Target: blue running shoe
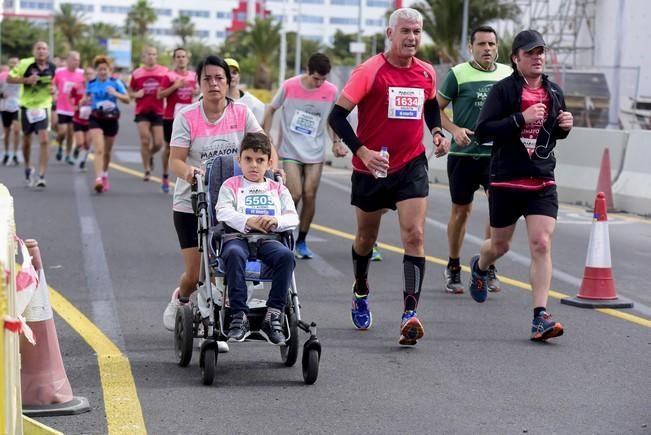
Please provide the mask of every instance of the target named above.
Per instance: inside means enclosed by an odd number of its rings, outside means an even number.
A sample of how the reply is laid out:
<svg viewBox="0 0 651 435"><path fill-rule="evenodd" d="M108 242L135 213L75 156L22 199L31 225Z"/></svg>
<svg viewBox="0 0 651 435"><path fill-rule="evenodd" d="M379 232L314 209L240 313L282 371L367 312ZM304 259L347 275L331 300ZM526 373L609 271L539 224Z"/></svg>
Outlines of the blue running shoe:
<svg viewBox="0 0 651 435"><path fill-rule="evenodd" d="M63 150L62 146L59 145L58 148L56 155L56 157L55 155L57 161L61 161L63 158Z"/></svg>
<svg viewBox="0 0 651 435"><path fill-rule="evenodd" d="M372 314L368 306L368 295L363 296L359 296L353 293L352 302L351 317L353 324L357 329L364 330L369 329L372 324Z"/></svg>
<svg viewBox="0 0 651 435"><path fill-rule="evenodd" d="M564 331L562 323L553 321L550 314L546 312L543 312L533 320L531 330L531 341L544 341L550 338L561 336L563 335Z"/></svg>
<svg viewBox="0 0 651 435"><path fill-rule="evenodd" d="M312 252L308 247L305 241L299 241L301 242L297 242L295 247L294 254L296 258L301 259L310 259L314 256Z"/></svg>
<svg viewBox="0 0 651 435"><path fill-rule="evenodd" d="M476 302L481 303L485 302L487 298L488 293L487 288L487 275L486 271L484 274L478 272L478 263L480 256L476 255L472 257L470 264L471 274L471 281L469 287L469 291L472 297Z"/></svg>
<svg viewBox="0 0 651 435"><path fill-rule="evenodd" d="M383 258L381 252L379 251L377 243L375 243L373 247L371 257L371 261L376 261L374 262L381 261L382 261Z"/></svg>
<svg viewBox="0 0 651 435"><path fill-rule="evenodd" d="M424 328L418 319L414 310L409 310L404 312L401 323L399 345L415 345L419 339L421 339L424 335Z"/></svg>

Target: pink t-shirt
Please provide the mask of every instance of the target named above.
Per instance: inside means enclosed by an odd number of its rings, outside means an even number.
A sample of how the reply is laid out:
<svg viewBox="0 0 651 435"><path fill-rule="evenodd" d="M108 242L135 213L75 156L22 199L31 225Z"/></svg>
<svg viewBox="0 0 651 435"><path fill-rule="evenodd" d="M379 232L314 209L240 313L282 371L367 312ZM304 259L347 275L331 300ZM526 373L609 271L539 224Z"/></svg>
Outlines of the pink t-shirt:
<svg viewBox="0 0 651 435"><path fill-rule="evenodd" d="M79 84L84 82L84 78L83 69L78 68L74 71L69 70L68 68L57 68L53 82L53 83L57 91L56 108L56 112L63 115L72 116L74 113L74 109L70 102L68 97L71 90Z"/></svg>
<svg viewBox="0 0 651 435"><path fill-rule="evenodd" d="M144 88L144 97L136 99L135 114L148 113L152 113L163 116L164 110L164 100L156 98L158 91L161 87L162 82L169 69L165 67L158 64L151 68L140 67L135 70L132 75L130 85L131 89L137 91Z"/></svg>
<svg viewBox="0 0 651 435"><path fill-rule="evenodd" d="M377 54L354 69L342 92L343 96L358 106L358 121L357 134L362 144L371 150L378 151L384 146L389 149L389 174L396 171L424 152L423 137L424 126L423 111L425 102L436 97L436 74L434 68L429 64L416 58L412 61L410 66L402 68L397 67L388 62L383 54ZM356 171L370 173L359 157L353 156L353 167Z"/></svg>
<svg viewBox="0 0 651 435"><path fill-rule="evenodd" d="M163 78L161 85L161 89L163 90L169 87L177 80L185 80L186 86L178 89L166 98L166 106L163 118L169 120L173 119L176 113L183 107L192 103L194 91L197 85L197 77L195 71L186 71L183 75L175 71L169 71Z"/></svg>

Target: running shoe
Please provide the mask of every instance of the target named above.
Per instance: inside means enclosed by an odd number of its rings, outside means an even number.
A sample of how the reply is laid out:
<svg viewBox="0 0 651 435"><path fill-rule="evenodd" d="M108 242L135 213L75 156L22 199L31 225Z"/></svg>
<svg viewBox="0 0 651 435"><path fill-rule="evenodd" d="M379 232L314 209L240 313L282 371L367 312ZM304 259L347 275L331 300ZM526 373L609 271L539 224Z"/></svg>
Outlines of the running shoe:
<svg viewBox="0 0 651 435"><path fill-rule="evenodd" d="M98 177L95 181L94 190L99 194L103 192L104 190L104 185L102 177Z"/></svg>
<svg viewBox="0 0 651 435"><path fill-rule="evenodd" d="M34 181L33 177L34 173L34 168L28 167L30 168L25 168L25 179L26 185L27 187L31 187L34 185Z"/></svg>
<svg viewBox="0 0 651 435"><path fill-rule="evenodd" d="M170 331L174 331L175 325L176 313L178 309L182 304L179 298L179 288L177 288L173 291L171 299L163 313L163 323L165 328Z"/></svg>
<svg viewBox="0 0 651 435"><path fill-rule="evenodd" d="M10 156L8 155L10 154L5 154L2 161L2 165L5 166L8 164Z"/></svg>
<svg viewBox="0 0 651 435"><path fill-rule="evenodd" d="M166 194L167 194L170 192L170 188L169 179L168 177L164 177L162 178L161 191Z"/></svg>
<svg viewBox="0 0 651 435"><path fill-rule="evenodd" d="M55 155L57 161L61 161L63 158L63 147L59 146L57 151L56 156Z"/></svg>
<svg viewBox="0 0 651 435"><path fill-rule="evenodd" d="M415 310L408 310L403 313L401 323L399 345L415 345L419 339L421 339L424 335L424 329L421 323L418 319Z"/></svg>
<svg viewBox="0 0 651 435"><path fill-rule="evenodd" d="M69 165L74 166L75 163L73 158L69 155L66 155L65 158L65 162Z"/></svg>
<svg viewBox="0 0 651 435"><path fill-rule="evenodd" d="M370 328L372 324L372 314L369 308L368 303L368 295L360 296L353 292L352 301L351 317L353 325L358 329L362 330L366 330Z"/></svg>
<svg viewBox="0 0 651 435"><path fill-rule="evenodd" d="M487 291L487 273L480 273L478 268L478 264L480 256L476 255L472 257L470 265L471 271L471 281L469 286L469 290L472 298L478 303L482 303L486 301L488 292Z"/></svg>
<svg viewBox="0 0 651 435"><path fill-rule="evenodd" d="M44 176L40 176L35 185L36 188L42 189L46 188L47 184L45 179Z"/></svg>
<svg viewBox="0 0 651 435"><path fill-rule="evenodd" d="M378 244L376 242L373 247L371 257L371 261L382 261L383 258L381 253L378 248Z"/></svg>
<svg viewBox="0 0 651 435"><path fill-rule="evenodd" d="M19 161L17 155L14 155L12 158L12 165L15 166L19 166Z"/></svg>
<svg viewBox="0 0 651 435"><path fill-rule="evenodd" d="M559 322L552 321L552 316L548 313L543 311L540 315L533 319L531 330L531 341L544 341L550 338L562 336L564 332L563 325Z"/></svg>
<svg viewBox="0 0 651 435"><path fill-rule="evenodd" d="M501 291L501 284L498 278L495 266L491 265L488 270L487 277L487 287L489 292L496 293Z"/></svg>
<svg viewBox="0 0 651 435"><path fill-rule="evenodd" d="M76 146L73 151L73 158L75 161L78 157L80 152L81 147L80 146Z"/></svg>
<svg viewBox="0 0 651 435"><path fill-rule="evenodd" d="M107 175L101 176L103 188L103 192L108 192L110 188L110 184L109 179Z"/></svg>
<svg viewBox="0 0 651 435"><path fill-rule="evenodd" d="M452 267L446 267L444 270L444 277L446 282L445 287L445 292L453 294L460 294L464 293L464 287L461 280L461 266L454 266Z"/></svg>
<svg viewBox="0 0 651 435"><path fill-rule="evenodd" d="M296 258L301 259L310 259L314 256L312 252L308 247L305 241L299 241L301 242L297 242L295 247L294 254Z"/></svg>
<svg viewBox="0 0 651 435"><path fill-rule="evenodd" d="M240 342L244 341L250 334L250 328L248 318L244 312L238 312L233 315L231 320L227 334L229 340Z"/></svg>
<svg viewBox="0 0 651 435"><path fill-rule="evenodd" d="M283 332L282 323L282 313L269 313L269 320L265 317L260 330L260 334L264 336L270 343L277 345L285 343L287 339Z"/></svg>
<svg viewBox="0 0 651 435"><path fill-rule="evenodd" d="M82 172L86 172L87 170L86 166L86 162L87 161L83 160L79 162L79 171Z"/></svg>
<svg viewBox="0 0 651 435"><path fill-rule="evenodd" d="M143 179L144 182L149 182L150 180L150 171L145 171Z"/></svg>

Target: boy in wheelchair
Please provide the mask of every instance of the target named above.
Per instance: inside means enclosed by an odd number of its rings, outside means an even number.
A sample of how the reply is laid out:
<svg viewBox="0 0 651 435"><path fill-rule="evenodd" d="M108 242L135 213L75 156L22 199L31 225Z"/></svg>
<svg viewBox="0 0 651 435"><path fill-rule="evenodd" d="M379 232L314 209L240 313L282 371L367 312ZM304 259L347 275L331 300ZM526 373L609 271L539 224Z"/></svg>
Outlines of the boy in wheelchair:
<svg viewBox="0 0 651 435"><path fill-rule="evenodd" d="M246 262L250 255L249 241L237 235L254 233L265 234L289 232L295 229L299 221L295 206L289 191L283 184L265 177L265 173L271 168L271 142L264 133L248 133L242 141L238 160L243 175L230 177L221 185L216 206L216 220L226 226L220 256L223 261L232 317L227 334L230 341L243 341L250 335L250 327L248 319L247 290L245 279ZM273 344L283 344L286 340L282 326L283 314L295 264L293 253L282 241L282 237L259 240L256 257L272 270L272 283L267 303L267 310L259 333Z"/></svg>

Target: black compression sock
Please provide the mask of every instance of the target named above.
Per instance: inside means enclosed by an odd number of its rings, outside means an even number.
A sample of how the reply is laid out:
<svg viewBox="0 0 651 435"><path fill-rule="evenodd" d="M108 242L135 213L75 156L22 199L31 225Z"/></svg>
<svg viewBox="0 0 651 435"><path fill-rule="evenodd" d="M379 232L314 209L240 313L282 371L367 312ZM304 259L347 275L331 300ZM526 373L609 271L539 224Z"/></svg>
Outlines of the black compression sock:
<svg viewBox="0 0 651 435"><path fill-rule="evenodd" d="M299 231L298 237L296 241L298 243L306 240L307 231Z"/></svg>
<svg viewBox="0 0 651 435"><path fill-rule="evenodd" d="M404 303L404 307L405 311L410 310L416 310L419 301L425 269L425 258L406 255L403 256L403 274L405 287L403 291Z"/></svg>
<svg viewBox="0 0 651 435"><path fill-rule="evenodd" d="M447 268L458 267L456 268L460 267L460 258L455 258L449 257L449 262L448 260Z"/></svg>
<svg viewBox="0 0 651 435"><path fill-rule="evenodd" d="M372 255L372 251L367 254L368 255L362 256L355 252L354 248L351 248L352 256L354 273L355 279L355 283L354 290L356 294L360 295L367 295L369 292L367 281L368 272L370 261Z"/></svg>
<svg viewBox="0 0 651 435"><path fill-rule="evenodd" d="M538 317L541 313L546 311L546 307L535 307L533 311L533 313L534 319Z"/></svg>

